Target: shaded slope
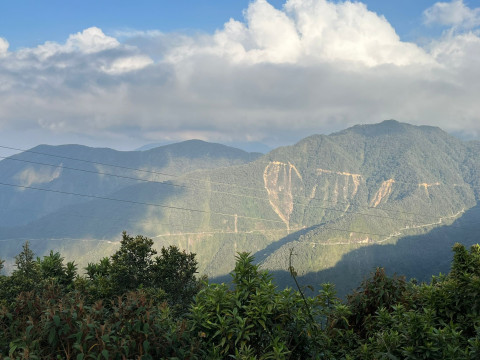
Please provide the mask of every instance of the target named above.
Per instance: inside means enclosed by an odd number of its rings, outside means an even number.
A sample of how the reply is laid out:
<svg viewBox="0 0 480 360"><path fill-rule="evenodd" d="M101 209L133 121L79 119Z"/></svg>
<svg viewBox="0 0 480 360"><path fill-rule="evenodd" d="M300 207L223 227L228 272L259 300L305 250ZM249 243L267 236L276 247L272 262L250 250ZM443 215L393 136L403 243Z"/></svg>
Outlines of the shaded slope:
<svg viewBox="0 0 480 360"><path fill-rule="evenodd" d="M478 176L480 169L478 143L465 143L434 127L419 127L392 121L386 121L381 124L356 126L328 136L318 135L311 136L292 146L279 148L249 163L192 172L171 180L171 186L156 184L139 184L119 189L113 196L141 202L156 202L160 207L114 205L99 201L63 208L60 212L18 229L16 233L43 239L55 236L81 240L111 240L124 229L152 237L157 247L173 244L198 254L200 271L214 277L231 272L236 251L247 251L260 254L263 266L278 271L285 269L290 248L295 247L303 273L314 273L335 268L350 252L364 249L388 247L406 236L422 235L437 227L453 222L476 205L479 192ZM73 226L60 225L64 218L76 218L71 214L90 215L103 219L79 221ZM337 276L351 277L350 271L363 271L364 267L353 267ZM108 252L109 246L98 244L97 253ZM426 269L417 268L423 275Z"/></svg>
<svg viewBox="0 0 480 360"><path fill-rule="evenodd" d="M42 145L4 160L0 162L0 182L29 187L33 186L65 192L71 192L84 194L105 195L136 183L129 179L105 175L109 174L159 181L167 180L173 178L164 174L176 176L199 169L208 169L245 163L257 158L260 154L250 153L218 144L209 143L198 140L192 140L164 146L147 151L122 152L104 148L93 148L77 145L50 146ZM11 226L24 224L65 206L89 200L76 196L28 191L23 188L0 186L0 201L3 210L0 219L0 226ZM114 168L105 164L117 165ZM137 171L133 169L141 169L146 171ZM81 159L87 161L79 161L74 159Z"/></svg>

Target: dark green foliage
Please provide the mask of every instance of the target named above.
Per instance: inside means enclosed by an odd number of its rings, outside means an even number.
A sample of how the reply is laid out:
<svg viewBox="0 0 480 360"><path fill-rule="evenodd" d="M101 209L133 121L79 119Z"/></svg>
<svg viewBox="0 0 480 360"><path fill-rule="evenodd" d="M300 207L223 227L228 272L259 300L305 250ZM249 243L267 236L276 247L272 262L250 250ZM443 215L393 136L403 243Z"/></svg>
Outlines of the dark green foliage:
<svg viewBox="0 0 480 360"><path fill-rule="evenodd" d="M142 288L159 303L166 300L175 314L182 314L186 312L189 305L200 288L200 282L196 280L197 264L194 254L188 254L174 246L161 249L160 256L154 256L158 253L153 247L153 240L140 235L133 237L124 232L122 238L120 249L109 258L103 258L97 263L90 263L85 267L87 279L76 279L76 287L87 293L91 302L102 299L108 299L113 296L137 289Z"/></svg>
<svg viewBox="0 0 480 360"><path fill-rule="evenodd" d="M249 253L239 253L232 276L233 286L205 283L201 289L193 280L196 269L195 257L172 247L163 249L160 256L153 259L149 239L141 237L131 238L127 234L117 257L89 265L86 277L77 277L72 283L74 265L64 267L61 255L56 252L36 261L27 243L16 259L17 268L11 276L0 276L0 358L11 359L296 359L447 359L472 360L480 358L480 246L475 245L469 251L459 244L454 246L454 256L450 273L433 278L430 284L415 284L397 276L390 277L378 267L344 303L336 299L333 285L325 284L317 295L304 297L301 291L276 289L269 272L260 270ZM113 280L111 269L121 260L130 276L136 260L143 264L152 286L112 295L119 288L117 283L100 290ZM39 281L28 291L19 291L25 283L26 273L38 277ZM109 292L110 296L94 300L91 292L96 288L95 297ZM181 300L179 294L189 294L190 298ZM182 288L176 279L190 285Z"/></svg>
<svg viewBox="0 0 480 360"><path fill-rule="evenodd" d="M197 271L197 262L195 258L195 254L188 254L184 251L180 251L176 246L170 246L167 248L162 248L160 256L155 257L153 265L151 267L151 284L155 287L162 289L166 295L166 299L170 305L175 307L179 312L185 312L198 291L201 284L196 280L195 275Z"/></svg>
<svg viewBox="0 0 480 360"><path fill-rule="evenodd" d="M177 321L173 319L167 306L154 306L142 291L128 293L111 301L108 307L101 301L91 305L87 305L82 295L76 291L63 296L58 296L58 289L52 289L42 296L32 293L24 293L17 299L15 307L10 312L5 309L0 311L0 354L15 359L121 359L132 358L152 359L169 358L190 359L196 347L188 336L185 321Z"/></svg>
<svg viewBox="0 0 480 360"><path fill-rule="evenodd" d="M365 337L369 332L369 328L375 324L375 316L381 308L391 313L395 305L410 305L409 292L409 286L404 277L393 276L388 278L383 268L377 268L373 274L362 282L361 287L348 296L347 303L351 310L352 314L348 319L349 324L354 327L361 336Z"/></svg>
<svg viewBox="0 0 480 360"><path fill-rule="evenodd" d="M15 257L15 270L13 271L11 276L7 277L4 281L4 286L0 290L0 297L6 304L10 304L15 298L19 294L23 292L34 291L41 289L42 285L42 277L39 262L35 260L35 256L27 241L23 246L22 252Z"/></svg>
<svg viewBox="0 0 480 360"><path fill-rule="evenodd" d="M31 249L28 242L23 244L23 249L21 253L15 257L15 266L16 268L13 272L11 277L15 279L15 283L21 287L21 291L28 291L33 290L38 283L41 277L41 272L39 267L39 263L35 259L35 255Z"/></svg>
<svg viewBox="0 0 480 360"><path fill-rule="evenodd" d="M41 259L37 258L37 262L39 265L40 272L42 279L55 281L64 286L70 288L73 286L73 282L76 276L77 271L77 267L74 262L68 262L65 266L63 263L63 257L57 252L50 251L49 256L45 256Z"/></svg>
<svg viewBox="0 0 480 360"><path fill-rule="evenodd" d="M89 263L85 269L88 276L90 280L93 280L98 277L107 277L110 272L111 267L110 258L108 257L104 257L106 258L101 259L99 263Z"/></svg>
<svg viewBox="0 0 480 360"><path fill-rule="evenodd" d="M430 285L424 284L419 285L407 284L403 279L385 277L383 271L378 271L365 281L360 291L349 297L349 302L355 307L351 310L359 309L363 316L363 322L354 322L350 324L356 332L362 335L363 340L359 341L358 353L365 359L478 359L480 341L479 332L480 328L479 303L480 282L478 275L478 245L473 246L469 252L462 245L458 244L454 246L454 259L452 265L452 270L448 276L434 277ZM382 292L388 292L387 300L380 300Z"/></svg>
<svg viewBox="0 0 480 360"><path fill-rule="evenodd" d="M153 240L140 235L134 237L130 236L125 232L123 232L120 249L112 255L109 273L113 282L117 287L117 292L120 293L140 287L148 286L152 282L151 274L152 266L154 262L152 258L157 252L153 248Z"/></svg>
<svg viewBox="0 0 480 360"><path fill-rule="evenodd" d="M253 257L246 253L240 253L232 275L234 286L231 291L226 285L211 284L199 292L192 309L193 331L201 339L203 358L268 359L302 359L319 357L325 337L318 323L310 321L309 310L314 311L317 318L321 319L325 309L321 305L321 297L310 298L308 305L309 309L305 309L303 300L300 294L291 290L278 291L272 282L271 275L264 271L260 271L253 263Z"/></svg>
<svg viewBox="0 0 480 360"><path fill-rule="evenodd" d="M431 287L424 287L424 296L426 303L425 305L435 310L437 316L444 322L449 323L453 322L459 325L465 336L474 336L480 323L480 246L476 245L472 246L469 252L464 246L456 243L453 249L454 255L451 271L449 275L434 279Z"/></svg>

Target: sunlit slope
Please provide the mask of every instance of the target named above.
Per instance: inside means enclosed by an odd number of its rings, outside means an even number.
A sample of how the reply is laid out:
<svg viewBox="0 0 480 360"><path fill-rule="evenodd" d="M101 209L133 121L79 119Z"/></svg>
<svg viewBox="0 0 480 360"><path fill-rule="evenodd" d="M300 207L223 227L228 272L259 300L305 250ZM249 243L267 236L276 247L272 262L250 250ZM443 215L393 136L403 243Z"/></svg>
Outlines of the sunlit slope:
<svg viewBox="0 0 480 360"><path fill-rule="evenodd" d="M347 252L362 246L394 242L403 236L428 232L433 228L453 221L476 204L475 187L468 179L469 170L465 166L473 155L470 146L436 128L428 127L417 127L392 121L387 121L377 125L359 126L328 136L311 136L293 146L280 148L252 163L239 167L197 173L186 177L185 181L192 184L195 177L199 187L206 187L202 191L190 188L170 199L169 204L202 210L206 213L183 212L176 227L149 232L162 244L174 243L197 253L203 260L204 270L210 275L220 275L230 269L235 251L244 250L261 253L265 246L264 266L273 269L286 269L289 248L294 247L301 253L303 272L315 271L333 266ZM162 216L176 223L179 210L161 209ZM179 228L191 232L183 235Z"/></svg>
<svg viewBox="0 0 480 360"><path fill-rule="evenodd" d="M267 269L286 270L290 248L295 249L298 270L303 274L331 269L349 253L365 247L394 244L403 237L426 234L441 226L450 224L461 217L464 212L476 205L479 192L480 153L478 143L465 143L434 127L419 127L392 121L386 121L379 124L356 126L332 135L313 135L292 146L279 148L249 163L191 172L161 184L157 182L139 183L108 193L109 200L99 199L65 207L25 226L10 229L8 236L49 240L48 245L67 239L74 250L84 246L94 250L95 256L108 255L112 246L108 241L118 241L122 229L154 238L157 248L172 243L197 254L201 272L213 277L231 272L236 251L253 252ZM77 256L77 261L85 262L92 258L89 252L88 259Z"/></svg>

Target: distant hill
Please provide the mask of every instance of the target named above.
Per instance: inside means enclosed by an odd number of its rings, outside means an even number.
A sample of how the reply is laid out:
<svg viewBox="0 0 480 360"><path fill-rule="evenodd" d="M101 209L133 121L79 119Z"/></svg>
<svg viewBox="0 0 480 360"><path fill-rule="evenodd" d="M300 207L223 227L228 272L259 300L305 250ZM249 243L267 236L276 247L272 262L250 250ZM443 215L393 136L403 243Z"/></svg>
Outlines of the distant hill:
<svg viewBox="0 0 480 360"><path fill-rule="evenodd" d="M257 142L224 142L223 145L231 147L240 149L248 152L255 153L259 153L264 154L272 150L272 148L263 143ZM136 149L136 151L144 151L167 145L172 144L172 142L166 142L164 143L153 143L147 144Z"/></svg>
<svg viewBox="0 0 480 360"><path fill-rule="evenodd" d="M110 200L84 198L74 203L72 197L58 195L65 203L32 218L30 223L0 228L0 239L18 239L14 247L11 240L0 243L11 252L25 239L31 239L36 251L43 252L55 246L83 263L108 254L116 247L122 229L154 238L156 247L173 244L197 254L201 272L213 277L223 276L233 269L235 252L251 251L263 267L275 271L283 284L289 282L286 273L290 249L294 249L294 267L311 282L334 281L345 290L355 286L363 275L375 266L388 265L391 272L399 270L422 280L448 266L450 257L447 245L462 240L473 242L480 225L478 221L473 221L480 192L480 143L462 141L435 127L411 125L390 120L375 125L360 125L329 135L313 135L291 146L278 148L261 157L237 151L235 156L215 157L219 145L212 145L211 152L205 150L207 161L195 161L193 156L181 156L179 149L174 160L155 165L136 153L114 153L119 158L97 157L104 163L133 164L119 159L124 155L142 157L145 167L176 173L180 176L159 180L165 182L135 182L113 178L108 196ZM70 180L63 185L71 191L87 193L107 185L100 174L96 183ZM45 168L39 165L36 171L46 179L56 177L55 170L44 174ZM437 243L442 245L443 253L430 250ZM49 194L38 194L42 203L48 201ZM191 155L185 143L177 145ZM207 166L213 158L219 160L215 166ZM406 273L400 259L412 270ZM144 174L145 179L153 179L152 175ZM118 173L132 173L115 168Z"/></svg>
<svg viewBox="0 0 480 360"><path fill-rule="evenodd" d="M128 178L137 178L156 181L164 181L186 173L200 169L209 169L245 163L258 158L261 154L248 153L238 149L197 140L192 140L155 148L148 151L132 151L126 152L103 148L94 148L77 145L49 146L41 145L0 162L0 182L28 187L39 187L55 191L99 195L106 195L138 182ZM1 186L0 191L0 202L2 206L0 220L0 226L11 226L24 224L65 206L87 201L89 198L50 192L32 191L25 188Z"/></svg>

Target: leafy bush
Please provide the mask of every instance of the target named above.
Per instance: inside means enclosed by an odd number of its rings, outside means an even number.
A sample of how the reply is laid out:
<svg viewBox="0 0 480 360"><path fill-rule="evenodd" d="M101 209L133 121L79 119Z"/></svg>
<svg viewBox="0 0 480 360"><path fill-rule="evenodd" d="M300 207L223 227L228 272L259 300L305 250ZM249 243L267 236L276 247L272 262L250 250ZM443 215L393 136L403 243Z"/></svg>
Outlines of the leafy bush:
<svg viewBox="0 0 480 360"><path fill-rule="evenodd" d="M194 276L196 269L195 257L172 247L162 250L161 256L154 258L149 239L142 237L131 238L127 234L117 255L88 266L86 277L75 276L75 264L63 266L63 258L56 252L36 261L27 243L16 259L17 269L9 276L0 276L0 358L9 359L321 359L480 359L480 246L474 246L469 250L456 243L450 274L432 277L431 283L418 285L398 276L388 277L383 269L376 269L344 303L336 299L333 284L324 284L316 296L305 297L301 290L279 290L272 281L272 276L253 263L253 257L247 253L238 254L231 285L202 283L201 287ZM135 288L130 282L122 283L129 277L144 279L146 287ZM137 260L145 273L134 273Z"/></svg>

